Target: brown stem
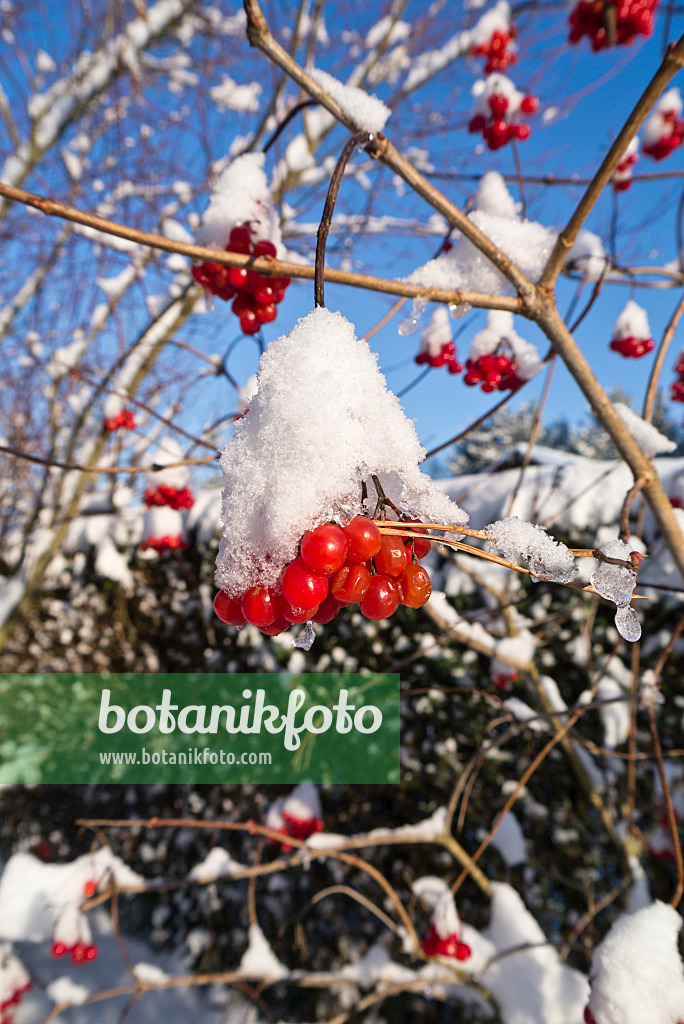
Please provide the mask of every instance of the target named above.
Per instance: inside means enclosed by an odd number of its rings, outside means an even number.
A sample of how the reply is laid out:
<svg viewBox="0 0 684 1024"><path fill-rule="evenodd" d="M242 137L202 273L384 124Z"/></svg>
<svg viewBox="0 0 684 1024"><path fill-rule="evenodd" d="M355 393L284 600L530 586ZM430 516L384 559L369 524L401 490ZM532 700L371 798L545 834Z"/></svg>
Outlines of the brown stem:
<svg viewBox="0 0 684 1024"><path fill-rule="evenodd" d="M653 414L658 383L670 345L673 339L681 317L684 312L684 293L680 298L662 337L652 369L647 388L644 404L642 418L648 422L652 422Z"/></svg>
<svg viewBox="0 0 684 1024"><path fill-rule="evenodd" d="M673 48L666 53L660 67L640 97L606 156L556 243L539 282L540 288L551 290L580 230L623 157L629 145L661 94L674 76L684 65L684 35Z"/></svg>
<svg viewBox="0 0 684 1024"><path fill-rule="evenodd" d="M648 711L650 728L658 770L666 806L666 811L672 842L674 849L677 872L677 881L675 891L671 900L671 905L676 908L679 904L684 890L684 864L676 817L662 755L662 750L653 705L648 705Z"/></svg>
<svg viewBox="0 0 684 1024"><path fill-rule="evenodd" d="M631 507L636 498L648 482L648 478L641 478L635 482L628 492L623 503L620 516L620 537L624 542L628 542L631 532L629 522ZM603 560L606 560L604 555Z"/></svg>
<svg viewBox="0 0 684 1024"><path fill-rule="evenodd" d="M335 205L346 166L355 148L365 144L370 137L366 131L354 135L347 141L338 160L331 179L321 220L317 234L317 243L315 263L314 294L315 307L324 307L324 284L325 252L327 239L331 224Z"/></svg>
<svg viewBox="0 0 684 1024"><path fill-rule="evenodd" d="M83 465L75 463L67 463L56 460L43 458L2 445L0 445L0 450L17 458L52 468L58 468L69 471L88 473L116 474L123 473L137 474L158 472L165 469L191 465L201 465L215 462L219 455L192 458L162 465L158 464L153 464L146 466L123 466L107 467L92 465Z"/></svg>

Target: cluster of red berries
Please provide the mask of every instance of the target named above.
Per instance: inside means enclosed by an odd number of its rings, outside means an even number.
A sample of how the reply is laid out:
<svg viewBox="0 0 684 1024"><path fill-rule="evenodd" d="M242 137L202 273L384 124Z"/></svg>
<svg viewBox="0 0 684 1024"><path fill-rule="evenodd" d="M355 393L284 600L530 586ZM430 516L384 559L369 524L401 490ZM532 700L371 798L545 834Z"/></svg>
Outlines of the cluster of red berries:
<svg viewBox="0 0 684 1024"><path fill-rule="evenodd" d="M612 42L608 28L608 19L612 14L610 8L614 8L615 28L615 45L630 45L637 35L650 36L653 30L653 19L658 0L589 0L579 0L569 15L570 34L568 39L572 43L577 43L585 35L590 38L592 50L596 52L610 47Z"/></svg>
<svg viewBox="0 0 684 1024"><path fill-rule="evenodd" d="M116 416L105 418L103 428L105 433L110 433L120 429L134 430L136 427L133 411L125 409L119 412Z"/></svg>
<svg viewBox="0 0 684 1024"><path fill-rule="evenodd" d="M482 56L487 58L485 69L486 75L495 72L504 71L508 66L516 63L517 57L510 45L517 35L517 29L512 24L508 31L495 30L488 41L484 44L477 45L473 44L470 50L470 57Z"/></svg>
<svg viewBox="0 0 684 1024"><path fill-rule="evenodd" d="M461 363L457 361L455 344L452 342L448 342L443 345L438 353L432 354L426 350L420 351L415 358L415 362L419 365L428 365L435 368L446 366L450 374L457 374L461 372L463 368Z"/></svg>
<svg viewBox="0 0 684 1024"><path fill-rule="evenodd" d="M431 922L428 935L422 942L422 949L426 957L430 958L440 956L454 958L460 961L467 961L471 955L471 947L460 940L457 934L452 934L447 937L442 937L437 931L435 927Z"/></svg>
<svg viewBox="0 0 684 1024"><path fill-rule="evenodd" d="M669 156L671 152L680 147L684 142L684 121L674 109L660 114L663 122L663 134L655 141L643 147L643 152L659 162Z"/></svg>
<svg viewBox="0 0 684 1024"><path fill-rule="evenodd" d="M153 550L159 553L169 550L185 550L188 546L187 541L180 535L165 535L158 537L151 537L141 542L140 547L141 551Z"/></svg>
<svg viewBox="0 0 684 1024"><path fill-rule="evenodd" d="M254 624L266 635L275 636L289 629L291 625L311 620L325 625L335 618L341 607L358 603L362 614L373 621L390 617L401 604L415 609L428 602L432 590L429 574L417 561L428 553L431 543L427 536L405 539L400 536L381 533L373 521L364 516L357 516L343 527L333 523L324 524L304 534L300 543L300 555L285 567L280 584L280 593L261 585L250 587L238 598L220 590L214 601L214 610L221 621L239 628L247 622ZM427 530L416 527L414 532L425 534ZM401 524L387 523L393 527Z"/></svg>
<svg viewBox="0 0 684 1024"><path fill-rule="evenodd" d="M638 161L639 157L638 152L633 152L628 155L618 164L613 176L612 182L614 191L619 192L626 191L631 187L632 181L631 176L632 170Z"/></svg>
<svg viewBox="0 0 684 1024"><path fill-rule="evenodd" d="M287 811L282 811L281 816L285 827L277 829L283 837L292 838L296 840L304 842L312 835L323 830L323 821L318 817L298 817L288 813ZM292 848L286 841L281 844L281 852L288 853ZM275 843L278 840L272 839L270 841Z"/></svg>
<svg viewBox="0 0 684 1024"><path fill-rule="evenodd" d="M677 365L675 367L675 372L679 377L672 385L670 395L671 400L677 402L684 402L684 350L680 355Z"/></svg>
<svg viewBox="0 0 684 1024"><path fill-rule="evenodd" d="M206 262L193 267L192 272L194 279L212 294L226 301L232 300L232 310L239 318L241 330L248 335L256 334L263 324L274 321L277 314L276 307L283 299L291 278L278 278L262 276L257 271L245 268L224 266L214 262ZM247 254L257 257L275 257L277 253L275 245L266 239L252 243L249 226L244 225L233 228L225 251Z"/></svg>
<svg viewBox="0 0 684 1024"><path fill-rule="evenodd" d="M155 489L146 489L144 496L144 502L147 507L158 506L168 506L176 510L191 508L194 504L194 498L191 490L187 487L180 489L163 484Z"/></svg>
<svg viewBox="0 0 684 1024"><path fill-rule="evenodd" d="M59 941L55 941L52 945L51 950L52 957L59 958L71 953L71 962L77 964L94 961L98 955L98 948L94 943L89 944L79 941L70 946L63 942Z"/></svg>
<svg viewBox="0 0 684 1024"><path fill-rule="evenodd" d="M495 151L501 148L514 139L523 141L530 137L530 126L524 122L510 121L505 118L510 106L509 99L501 93L495 92L487 98L490 113L488 117L483 114L477 114L472 117L468 125L468 132L473 133L481 133L489 150ZM524 95L520 103L519 110L527 114L534 114L538 107L538 99L532 95Z"/></svg>
<svg viewBox="0 0 684 1024"><path fill-rule="evenodd" d="M640 358L649 353L653 350L655 344L653 338L639 338L632 336L622 338L613 338L610 343L610 350L620 353L623 357Z"/></svg>
<svg viewBox="0 0 684 1024"><path fill-rule="evenodd" d="M515 391L524 382L517 375L517 365L513 358L498 353L498 350L492 353L487 353L475 361L468 359L466 363L466 372L464 376L464 383L470 387L480 383L483 393L490 393L496 390L503 391Z"/></svg>

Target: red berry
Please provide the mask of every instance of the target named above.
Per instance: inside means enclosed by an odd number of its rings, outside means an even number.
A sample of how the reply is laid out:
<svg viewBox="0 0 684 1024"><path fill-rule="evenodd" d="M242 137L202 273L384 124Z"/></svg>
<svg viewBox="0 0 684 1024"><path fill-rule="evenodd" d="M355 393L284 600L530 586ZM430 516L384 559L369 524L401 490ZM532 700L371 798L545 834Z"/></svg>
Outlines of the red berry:
<svg viewBox="0 0 684 1024"><path fill-rule="evenodd" d="M406 544L407 551L411 551L411 543L413 543L413 549L417 560L424 558L430 552L432 544L428 538L426 529L416 526L412 526L411 529L412 532L426 535L424 539L421 537L414 537L407 539Z"/></svg>
<svg viewBox="0 0 684 1024"><path fill-rule="evenodd" d="M283 600L282 603L283 607L282 616L288 624L300 624L306 622L313 617L319 608L318 604L303 608L293 607Z"/></svg>
<svg viewBox="0 0 684 1024"><path fill-rule="evenodd" d="M248 272L246 268L242 267L230 267L228 270L228 276L230 284L234 287L244 289L247 279Z"/></svg>
<svg viewBox="0 0 684 1024"><path fill-rule="evenodd" d="M257 320L261 324L274 321L276 319L277 313L275 304L271 303L272 304L257 305L255 312Z"/></svg>
<svg viewBox="0 0 684 1024"><path fill-rule="evenodd" d="M276 246L269 240L265 239L256 242L253 249L253 253L255 257L269 256L275 258L277 253Z"/></svg>
<svg viewBox="0 0 684 1024"><path fill-rule="evenodd" d="M420 565L414 563L408 566L398 581L398 590L400 603L408 607L415 608L422 607L430 598L432 591L431 581L428 572Z"/></svg>
<svg viewBox="0 0 684 1024"><path fill-rule="evenodd" d="M520 104L520 110L527 114L533 114L537 111L539 104L538 98L532 95L525 95Z"/></svg>
<svg viewBox="0 0 684 1024"><path fill-rule="evenodd" d="M90 898L96 893L97 889L97 882L93 879L88 879L84 884L83 890L86 898Z"/></svg>
<svg viewBox="0 0 684 1024"><path fill-rule="evenodd" d="M93 961L97 958L98 954L98 948L95 944L85 945L84 954L84 961Z"/></svg>
<svg viewBox="0 0 684 1024"><path fill-rule="evenodd" d="M400 577L406 569L408 562L403 540L400 536L383 535L380 549L374 557L376 569L381 574L394 577Z"/></svg>
<svg viewBox="0 0 684 1024"><path fill-rule="evenodd" d="M366 594L359 604L360 610L365 617L376 621L390 616L396 611L399 602L398 591L395 580L385 575L377 575L372 577Z"/></svg>
<svg viewBox="0 0 684 1024"><path fill-rule="evenodd" d="M261 326L254 310L250 308L251 309L245 309L241 314L239 319L240 323L240 327L244 334L250 335L258 332Z"/></svg>
<svg viewBox="0 0 684 1024"><path fill-rule="evenodd" d="M248 589L242 597L241 608L245 620L259 627L267 626L273 623L279 613L279 605L277 597L270 588L258 585Z"/></svg>
<svg viewBox="0 0 684 1024"><path fill-rule="evenodd" d="M279 615L270 625L258 627L262 633L269 636L276 636L290 628L291 624L283 615Z"/></svg>
<svg viewBox="0 0 684 1024"><path fill-rule="evenodd" d="M509 100L503 95L498 93L494 93L488 97L488 104L492 113L496 117L503 117L509 106Z"/></svg>
<svg viewBox="0 0 684 1024"><path fill-rule="evenodd" d="M342 528L333 523L326 523L317 527L312 531L305 531L300 544L301 556L308 567L319 573L329 575L337 572L344 564L349 543L349 539Z"/></svg>
<svg viewBox="0 0 684 1024"><path fill-rule="evenodd" d="M331 593L337 601L346 604L358 603L365 595L371 582L371 575L365 564L347 562L335 575L331 581Z"/></svg>
<svg viewBox="0 0 684 1024"><path fill-rule="evenodd" d="M282 583L282 594L286 601L294 608L313 608L319 605L327 595L329 588L329 583L327 577L312 570L301 557L296 559L287 566L283 574Z"/></svg>
<svg viewBox="0 0 684 1024"><path fill-rule="evenodd" d="M245 621L245 617L241 608L241 598L233 599L224 591L220 591L216 596L214 600L214 610L219 619L225 623L237 627L244 625Z"/></svg>
<svg viewBox="0 0 684 1024"><path fill-rule="evenodd" d="M312 617L313 621L323 625L328 623L334 619L337 615L341 606L337 600L333 595L331 591L326 597Z"/></svg>
<svg viewBox="0 0 684 1024"><path fill-rule="evenodd" d="M85 943L79 941L71 948L71 959L74 964L85 962L86 947Z"/></svg>
<svg viewBox="0 0 684 1024"><path fill-rule="evenodd" d="M226 248L230 251L247 254L251 251L251 238L249 228L243 226L241 227L234 227L231 231L228 244Z"/></svg>
<svg viewBox="0 0 684 1024"><path fill-rule="evenodd" d="M274 288L269 284L261 283L259 287L254 292L254 300L260 305L268 305L274 303Z"/></svg>
<svg viewBox="0 0 684 1024"><path fill-rule="evenodd" d="M355 516L343 529L349 540L349 545L346 555L346 560L350 562L365 562L379 551L383 539L377 526L369 519L364 516Z"/></svg>
<svg viewBox="0 0 684 1024"><path fill-rule="evenodd" d="M458 942L456 948L455 955L456 959L460 961L464 961L470 958L471 954L471 948L466 943L462 942Z"/></svg>
<svg viewBox="0 0 684 1024"><path fill-rule="evenodd" d="M69 952L69 949L66 944L60 941L55 941L51 947L51 955L56 958L61 958Z"/></svg>

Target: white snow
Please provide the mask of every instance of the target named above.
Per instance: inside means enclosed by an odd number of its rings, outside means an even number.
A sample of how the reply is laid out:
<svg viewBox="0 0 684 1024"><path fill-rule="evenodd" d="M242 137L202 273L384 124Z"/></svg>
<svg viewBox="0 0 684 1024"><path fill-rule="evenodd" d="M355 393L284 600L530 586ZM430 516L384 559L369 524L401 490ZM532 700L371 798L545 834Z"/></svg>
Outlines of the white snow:
<svg viewBox="0 0 684 1024"><path fill-rule="evenodd" d="M629 735L631 720L630 703L627 695L621 685L614 679L610 677L604 677L599 682L596 691L596 701L604 702L600 708L600 716L604 732L603 739L603 745L610 749L614 749L625 741Z"/></svg>
<svg viewBox="0 0 684 1024"><path fill-rule="evenodd" d="M296 819L307 821L313 819L322 819L322 811L317 788L313 783L300 783L285 800L282 806L282 813Z"/></svg>
<svg viewBox="0 0 684 1024"><path fill-rule="evenodd" d="M496 882L492 884L493 891L490 924L483 934L494 945L497 954L507 954L494 961L481 976L482 985L491 992L500 1008L503 1024L581 1024L588 995L588 981L579 972L565 966L555 949L548 943L542 930L527 909L516 891L509 885ZM506 952L525 945L531 947L517 952ZM604 1024L603 1018L598 1017L600 1024Z"/></svg>
<svg viewBox="0 0 684 1024"><path fill-rule="evenodd" d="M501 348L502 352L514 359L517 367L517 376L524 380L530 379L540 370L542 363L535 347L520 337L513 328L513 314L506 311L490 310L487 317L487 326L475 335L471 343L470 358L475 362L484 355L492 353Z"/></svg>
<svg viewBox="0 0 684 1024"><path fill-rule="evenodd" d="M400 984L415 980L415 972L392 961L386 949L378 944L373 944L367 951L361 959L354 963L345 965L340 972L340 976L350 981L356 982L361 988L368 989L381 983L388 984Z"/></svg>
<svg viewBox="0 0 684 1024"><path fill-rule="evenodd" d="M595 234L586 229L581 229L578 234L575 242L567 256L566 266L580 271L590 280L599 280L604 274L609 262L601 239Z"/></svg>
<svg viewBox="0 0 684 1024"><path fill-rule="evenodd" d="M636 441L644 455L650 457L675 451L677 447L676 442L669 439L650 423L635 414L627 405L618 402L613 406L632 436Z"/></svg>
<svg viewBox="0 0 684 1024"><path fill-rule="evenodd" d="M651 338L651 333L646 310L633 300L629 299L614 325L613 336L617 340L633 337L643 340Z"/></svg>
<svg viewBox="0 0 684 1024"><path fill-rule="evenodd" d="M83 985L75 983L68 976L62 976L49 984L46 988L46 993L56 1004L65 1006L82 1004L91 994L87 987Z"/></svg>
<svg viewBox="0 0 684 1024"><path fill-rule="evenodd" d="M139 962L133 966L133 973L136 979L142 983L149 985L156 986L165 984L169 979L169 975L156 965L144 962Z"/></svg>
<svg viewBox="0 0 684 1024"><path fill-rule="evenodd" d="M589 1007L598 1024L672 1024L684 1018L684 988L683 965L679 954L677 937L682 925L682 919L675 909L661 902L657 902L632 914L624 914L618 919L594 954L591 976L591 993Z"/></svg>
<svg viewBox="0 0 684 1024"><path fill-rule="evenodd" d="M487 44L495 32L509 33L512 25L511 10L507 0L500 0L484 13L476 24L471 33L472 44L478 46Z"/></svg>
<svg viewBox="0 0 684 1024"><path fill-rule="evenodd" d="M472 110L472 115L482 115L488 118L492 115L488 100L493 95L503 95L508 101L508 107L506 111L506 121L514 120L525 94L518 90L512 81L506 75L496 72L475 82L472 87L471 92L475 100Z"/></svg>
<svg viewBox="0 0 684 1024"><path fill-rule="evenodd" d="M452 341L451 323L447 306L439 305L435 309L430 320L421 337L420 352L426 352L432 356L438 355L442 350L444 346Z"/></svg>
<svg viewBox="0 0 684 1024"><path fill-rule="evenodd" d="M391 112L389 107L376 97L355 86L342 83L326 72L311 66L309 73L316 83L332 97L339 105L347 116L355 123L359 130L374 134L382 131Z"/></svg>
<svg viewBox="0 0 684 1024"><path fill-rule="evenodd" d="M259 926L253 923L249 929L249 944L240 962L239 973L272 982L285 977L289 974L288 970L277 958Z"/></svg>
<svg viewBox="0 0 684 1024"><path fill-rule="evenodd" d="M360 482L367 479L370 512L374 506L375 490L370 474L377 474L386 493L397 503L432 521L462 525L465 518L460 509L446 499L418 466L424 455L413 426L405 417L396 397L390 393L366 342L356 338L352 325L338 313L319 308L300 321L290 334L270 343L259 364L257 392L246 415L236 423L234 435L221 457L225 481L222 512L223 532L217 563L216 583L234 596L257 583L277 587L284 566L296 556L298 543L305 530L328 520L342 520L362 511Z"/></svg>
<svg viewBox="0 0 684 1024"><path fill-rule="evenodd" d="M511 810L505 816L491 841L491 845L498 851L508 866L513 867L527 862L527 855L524 837L518 820Z"/></svg>
<svg viewBox="0 0 684 1024"><path fill-rule="evenodd" d="M442 938L447 939L453 935L461 936L461 920L456 908L454 897L450 890L438 897L431 916L431 921L438 935Z"/></svg>
<svg viewBox="0 0 684 1024"><path fill-rule="evenodd" d="M483 175L472 198L472 209L502 217L518 220L518 214L517 205L510 193L503 177L499 172L490 170Z"/></svg>
<svg viewBox="0 0 684 1024"><path fill-rule="evenodd" d="M154 490L162 485L180 490L184 489L188 484L190 473L189 466L185 465L176 466L172 464L184 461L184 454L178 442L172 438L166 438L159 444L158 448L147 456L149 464L162 467L166 466L170 467L152 471L145 475L145 487Z"/></svg>
<svg viewBox="0 0 684 1024"><path fill-rule="evenodd" d="M576 576L578 571L573 557L566 545L551 538L543 527L519 519L513 516L489 525L486 529L492 541L504 557L510 561L515 561L521 556L525 557L535 578L565 583L571 582Z"/></svg>
<svg viewBox="0 0 684 1024"><path fill-rule="evenodd" d="M242 865L235 861L223 847L216 846L210 850L205 859L194 866L188 873L188 879L202 883L208 883L218 878L228 876L241 869Z"/></svg>
<svg viewBox="0 0 684 1024"><path fill-rule="evenodd" d="M229 76L225 74L220 84L209 89L209 94L216 104L218 108L222 110L227 109L242 112L257 112L259 108L259 98L262 91L261 83L255 82L241 85Z"/></svg>
<svg viewBox="0 0 684 1024"><path fill-rule="evenodd" d="M159 539L167 536L173 538L181 536L183 532L183 522L181 513L169 506L152 506L146 510L143 525L143 540Z"/></svg>
<svg viewBox="0 0 684 1024"><path fill-rule="evenodd" d="M221 172L212 190L209 206L203 215L196 237L197 244L220 249L226 248L232 227L249 223L252 241L267 239L275 244L279 256L283 254L279 218L274 207L264 168L265 158L264 153L248 153L239 156Z"/></svg>

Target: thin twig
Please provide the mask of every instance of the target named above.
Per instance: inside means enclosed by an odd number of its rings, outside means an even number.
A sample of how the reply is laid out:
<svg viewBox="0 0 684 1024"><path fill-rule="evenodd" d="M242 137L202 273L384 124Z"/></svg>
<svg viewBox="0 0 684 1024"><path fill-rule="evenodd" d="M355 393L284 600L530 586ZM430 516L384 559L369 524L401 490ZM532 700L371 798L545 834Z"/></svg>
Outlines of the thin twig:
<svg viewBox="0 0 684 1024"><path fill-rule="evenodd" d="M676 817L662 755L662 750L653 706L649 703L648 708L649 721L659 775L666 807L666 812L672 843L674 850L677 873L677 881L674 893L670 902L673 907L677 907L684 891L684 862Z"/></svg>
<svg viewBox="0 0 684 1024"><path fill-rule="evenodd" d="M4 445L0 445L0 451L20 459L52 468L57 468L69 471L76 471L84 473L95 473L110 474L129 473L134 474L158 472L167 469L191 465L202 465L214 462L219 458L219 452L214 456L197 457L166 464L153 464L146 466L118 466L110 467L83 465L76 463L67 463L56 460L39 457Z"/></svg>
<svg viewBox="0 0 684 1024"><path fill-rule="evenodd" d="M642 416L646 422L652 422L659 379L661 374L670 345L674 338L677 326L684 311L684 294L682 294L666 328L658 349L647 387Z"/></svg>
<svg viewBox="0 0 684 1024"><path fill-rule="evenodd" d="M370 137L367 131L353 135L346 143L338 160L332 175L322 215L317 234L317 243L315 263L314 300L316 307L324 307L324 279L326 243L341 182L349 159L356 148L365 144Z"/></svg>

